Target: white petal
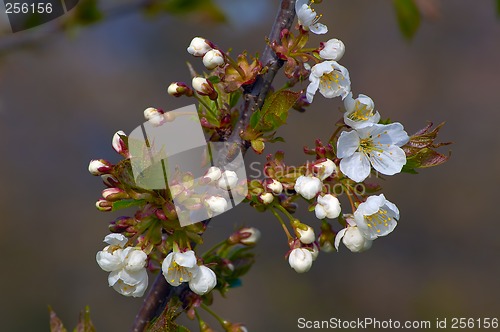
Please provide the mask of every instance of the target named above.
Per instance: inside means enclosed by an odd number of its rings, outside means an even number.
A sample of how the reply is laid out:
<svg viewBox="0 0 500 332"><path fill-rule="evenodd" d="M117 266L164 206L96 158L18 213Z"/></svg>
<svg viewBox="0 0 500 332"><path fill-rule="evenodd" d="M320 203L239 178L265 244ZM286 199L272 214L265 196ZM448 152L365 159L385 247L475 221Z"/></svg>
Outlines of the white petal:
<svg viewBox="0 0 500 332"><path fill-rule="evenodd" d="M334 243L336 249L338 252L340 242L343 236L344 236L347 229L348 228L343 228L343 229L339 231L336 235Z"/></svg>
<svg viewBox="0 0 500 332"><path fill-rule="evenodd" d="M310 77L310 81L311 81L307 88L306 92L306 96L308 103L312 103L313 101L314 96L317 91L319 87L319 80L320 79L316 78L313 80L311 80L311 75Z"/></svg>
<svg viewBox="0 0 500 332"><path fill-rule="evenodd" d="M409 137L404 128L400 123L393 123L386 125L382 125L378 124L374 126L374 129L372 133L375 144L379 143L383 145L388 145L386 144L392 145L401 146L407 143L409 139Z"/></svg>
<svg viewBox="0 0 500 332"><path fill-rule="evenodd" d="M120 256L117 250L112 253L108 252L106 249L102 251L99 251L96 255L96 260L98 264L101 268L102 269L107 272L110 272L121 269L122 265L122 261Z"/></svg>
<svg viewBox="0 0 500 332"><path fill-rule="evenodd" d="M348 177L356 182L361 182L365 180L370 174L371 166L370 168L370 163L368 159L364 154L359 152L355 152L352 156L342 159L340 163L340 168L341 172L345 174Z"/></svg>
<svg viewBox="0 0 500 332"><path fill-rule="evenodd" d="M187 251L182 253L178 252L174 254L174 259L177 264L184 267L188 268L192 268L196 266L197 260L194 251L190 250Z"/></svg>
<svg viewBox="0 0 500 332"><path fill-rule="evenodd" d="M323 219L325 218L327 214L323 206L319 204L318 203L315 207L315 214L318 219Z"/></svg>
<svg viewBox="0 0 500 332"><path fill-rule="evenodd" d="M128 241L128 240L123 234L111 233L113 234L109 234L104 238L104 242L109 243L107 244L119 246L123 248L124 246Z"/></svg>
<svg viewBox="0 0 500 332"><path fill-rule="evenodd" d="M394 145L389 146L391 147L384 147L381 152L374 151L370 154L369 158L372 165L377 171L385 175L393 175L397 173L401 172L402 168L406 163L406 156L404 151L400 148Z"/></svg>
<svg viewBox="0 0 500 332"><path fill-rule="evenodd" d="M121 271L114 271L110 273L108 277L108 284L110 287L116 284L119 279L120 281L119 272Z"/></svg>
<svg viewBox="0 0 500 332"><path fill-rule="evenodd" d="M130 271L137 271L143 268L144 268L147 258L147 257L146 253L141 250L137 249L133 249L127 256L125 260L125 264L126 264L125 268Z"/></svg>
<svg viewBox="0 0 500 332"><path fill-rule="evenodd" d="M337 158L345 158L350 156L354 154L359 147L360 143L359 137L356 131L345 132L343 131L340 136L337 143Z"/></svg>
<svg viewBox="0 0 500 332"><path fill-rule="evenodd" d="M326 25L319 23L314 24L309 26L310 31L316 34L326 34L328 31L328 29Z"/></svg>
<svg viewBox="0 0 500 332"><path fill-rule="evenodd" d="M352 94L352 92L350 92L346 97L344 100L344 106L346 110L346 113L351 113L355 108L355 99L353 99Z"/></svg>
<svg viewBox="0 0 500 332"><path fill-rule="evenodd" d="M140 269L142 270L134 271L127 271L126 269L122 269L119 273L119 278L125 283L129 285L134 286L140 283L143 279L147 278L147 273L145 268Z"/></svg>
<svg viewBox="0 0 500 332"><path fill-rule="evenodd" d="M202 265L200 266L198 271L189 282L189 288L195 293L199 295L205 294L213 289L216 285L217 281L215 273L211 269L207 267Z"/></svg>

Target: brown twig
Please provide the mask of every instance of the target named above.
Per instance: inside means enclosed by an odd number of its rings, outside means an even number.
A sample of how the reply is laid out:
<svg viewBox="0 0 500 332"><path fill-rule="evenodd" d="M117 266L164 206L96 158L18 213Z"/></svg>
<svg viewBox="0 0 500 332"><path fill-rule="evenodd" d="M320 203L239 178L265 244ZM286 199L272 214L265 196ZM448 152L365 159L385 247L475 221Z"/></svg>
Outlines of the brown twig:
<svg viewBox="0 0 500 332"><path fill-rule="evenodd" d="M268 93L272 83L277 73L283 65L283 61L278 59L269 45L267 45L260 60L268 69L266 73L258 77L252 86L248 87L245 91L244 97L244 102L239 120L231 136L229 137L228 142L241 150L244 154L248 148L248 142L241 139L241 134L248 124L250 117L254 111L261 108ZM151 289L146 297L140 310L136 317L131 332L142 332L149 322L161 313L171 297L175 295L179 295L189 288L180 286L175 288L169 285L161 273L159 273ZM295 17L295 0L281 0L281 5L279 9L269 36L270 41L279 41L279 35L283 29L290 29ZM211 220L207 220L203 222L206 224Z"/></svg>

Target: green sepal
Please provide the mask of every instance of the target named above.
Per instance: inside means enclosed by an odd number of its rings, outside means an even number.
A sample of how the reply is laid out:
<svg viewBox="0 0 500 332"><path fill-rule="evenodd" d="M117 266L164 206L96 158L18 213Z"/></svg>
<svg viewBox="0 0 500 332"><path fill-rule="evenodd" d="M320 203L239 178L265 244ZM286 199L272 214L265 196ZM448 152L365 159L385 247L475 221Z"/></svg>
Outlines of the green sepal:
<svg viewBox="0 0 500 332"><path fill-rule="evenodd" d="M146 202L146 200L145 200L126 199L118 201L112 203L112 211L115 211L131 207L135 206L139 206L145 204Z"/></svg>

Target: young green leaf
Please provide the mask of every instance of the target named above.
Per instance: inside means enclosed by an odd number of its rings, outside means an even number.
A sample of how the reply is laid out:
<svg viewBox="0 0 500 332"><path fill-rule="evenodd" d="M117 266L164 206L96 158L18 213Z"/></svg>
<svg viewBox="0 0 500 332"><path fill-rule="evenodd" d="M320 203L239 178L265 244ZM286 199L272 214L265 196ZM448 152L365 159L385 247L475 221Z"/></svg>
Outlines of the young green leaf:
<svg viewBox="0 0 500 332"><path fill-rule="evenodd" d="M413 0L393 0L393 2L396 12L398 22L400 29L402 33L405 38L410 39L414 36L420 24L421 15L418 8Z"/></svg>
<svg viewBox="0 0 500 332"><path fill-rule="evenodd" d="M289 109L293 106L300 96L300 93L287 90L281 90L268 96L261 110L258 111L253 114L250 120L250 126L256 130L262 132L273 131L282 125L286 123Z"/></svg>

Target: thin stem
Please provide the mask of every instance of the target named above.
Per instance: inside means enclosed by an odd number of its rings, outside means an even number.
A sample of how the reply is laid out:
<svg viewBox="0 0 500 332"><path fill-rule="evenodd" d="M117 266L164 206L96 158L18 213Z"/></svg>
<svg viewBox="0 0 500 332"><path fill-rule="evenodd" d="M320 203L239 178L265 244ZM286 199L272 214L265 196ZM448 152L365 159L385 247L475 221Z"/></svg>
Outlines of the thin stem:
<svg viewBox="0 0 500 332"><path fill-rule="evenodd" d="M271 211L278 220L280 223L287 237L288 241L289 242L293 241L293 238L290 233L284 222L279 214L272 208L271 207Z"/></svg>
<svg viewBox="0 0 500 332"><path fill-rule="evenodd" d="M211 315L220 323L222 327L225 327L225 320L223 319L219 316L213 311L211 310L209 306L208 306L203 303L201 304L201 308L202 308Z"/></svg>
<svg viewBox="0 0 500 332"><path fill-rule="evenodd" d="M289 219L291 221L292 221L298 218L296 218L289 213L283 206L279 204L277 204L273 205L286 215Z"/></svg>
<svg viewBox="0 0 500 332"><path fill-rule="evenodd" d="M354 213L356 209L353 201L349 192L347 191L346 190L346 194L349 200L351 207L353 213Z"/></svg>

